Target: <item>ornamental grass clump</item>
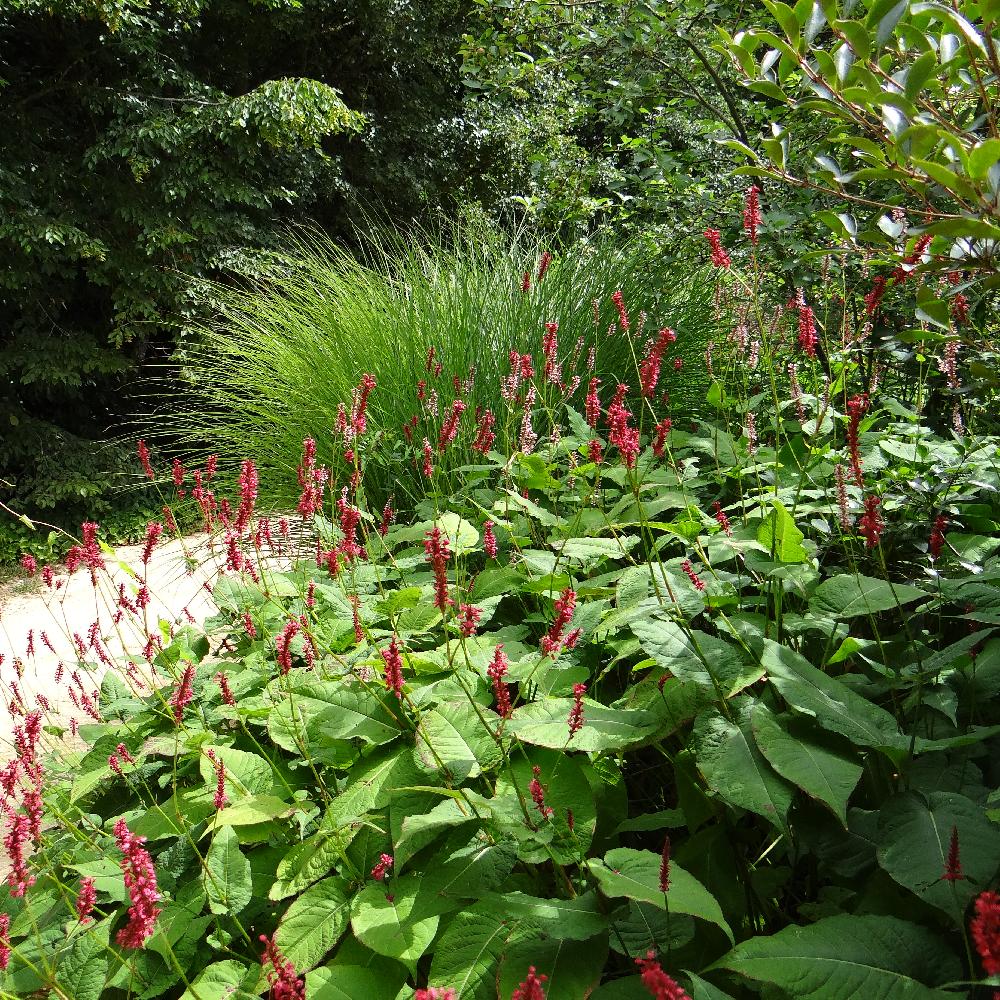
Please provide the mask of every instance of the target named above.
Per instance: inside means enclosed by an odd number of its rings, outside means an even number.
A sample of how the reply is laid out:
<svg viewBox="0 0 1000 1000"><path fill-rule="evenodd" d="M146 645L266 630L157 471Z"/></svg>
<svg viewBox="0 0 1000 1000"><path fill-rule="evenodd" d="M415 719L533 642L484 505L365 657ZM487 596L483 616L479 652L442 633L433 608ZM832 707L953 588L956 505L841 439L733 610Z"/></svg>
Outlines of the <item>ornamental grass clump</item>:
<svg viewBox="0 0 1000 1000"><path fill-rule="evenodd" d="M515 350L526 371L540 371L539 399L546 403L555 384L585 369L606 377L633 369L632 346L619 323L626 307L636 316L669 312L673 326L698 353L716 329L710 287L697 260L682 268L663 248L641 240L621 245L604 238L554 251L523 232L510 236L480 224L465 224L408 239L386 232L358 236L361 250L352 254L308 230L287 234L285 250L243 260L231 280L213 290L219 314L190 348L184 371L188 386L182 406L168 400L170 441L197 451L209 446L230 473L248 456L254 460L268 505L290 509L297 494L293 476L303 438L317 442L319 464L329 467L349 447L354 428L352 391L366 372L390 391L375 394L370 411L360 410L384 444L367 472L368 489L413 505L433 474L489 450L498 434L500 450L513 448L512 433L530 442L530 421L514 429L504 420L508 354ZM679 402L698 406L704 380L696 373L666 380ZM398 467L397 448L413 441L426 450L420 467ZM459 426L468 422L480 426L480 436L441 456ZM150 441L165 435L167 424L142 428ZM433 416L436 427L423 446L424 430L415 426ZM556 328L545 343L541 335L547 323Z"/></svg>
<svg viewBox="0 0 1000 1000"><path fill-rule="evenodd" d="M680 997L938 998L992 993L1000 964L996 753L1000 748L998 450L971 398L960 399L963 432L953 429L947 373L926 363L909 394L906 362L847 332L869 292L828 273L829 296L813 291L815 357L799 340L799 308L768 298L750 222L743 246L730 246L713 293L735 324L707 358L665 314L642 319L623 288L598 301L630 365L600 376L567 337L563 313L533 328L538 350L503 343L495 361L495 440L485 452L470 386L450 381L436 353L401 387L365 370L342 392L343 414L324 440L306 434L294 445L292 515L272 518L260 510L265 475L248 459L228 486L210 459L174 477L171 464L141 450L135 478L149 465L170 514L198 488L209 541L191 565L191 586L212 598L206 617L187 606L154 617L156 578L142 556L123 581L88 523L66 563L42 565L52 621L37 621L4 652L3 697L14 726L13 752L0 768L6 873L0 893L0 995L81 1000L348 997L478 1000ZM686 420L651 378L659 343L668 357L705 367L712 420ZM396 468L420 472L428 442L432 471L402 514L369 479L386 447ZM96 607L91 626L59 632L72 573ZM398 396L414 434L390 441L378 420ZM54 668L54 690L34 694L28 683L43 661ZM173 520L148 533L159 553ZM539 284L559 274L554 254Z"/></svg>

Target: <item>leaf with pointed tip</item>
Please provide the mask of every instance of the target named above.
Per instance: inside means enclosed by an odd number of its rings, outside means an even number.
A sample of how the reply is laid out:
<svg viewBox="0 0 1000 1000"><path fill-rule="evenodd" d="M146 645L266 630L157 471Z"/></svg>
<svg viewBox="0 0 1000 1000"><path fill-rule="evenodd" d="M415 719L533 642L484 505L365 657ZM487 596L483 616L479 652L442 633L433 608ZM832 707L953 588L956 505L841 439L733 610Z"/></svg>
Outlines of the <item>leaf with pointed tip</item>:
<svg viewBox="0 0 1000 1000"><path fill-rule="evenodd" d="M783 993L798 1000L844 1000L861 997L882 1000L954 1000L955 993L933 988L961 977L961 963L940 934L897 918L883 915L835 915L806 926L790 926L772 936L756 937L742 943L709 968L726 968L744 977L776 985Z"/></svg>

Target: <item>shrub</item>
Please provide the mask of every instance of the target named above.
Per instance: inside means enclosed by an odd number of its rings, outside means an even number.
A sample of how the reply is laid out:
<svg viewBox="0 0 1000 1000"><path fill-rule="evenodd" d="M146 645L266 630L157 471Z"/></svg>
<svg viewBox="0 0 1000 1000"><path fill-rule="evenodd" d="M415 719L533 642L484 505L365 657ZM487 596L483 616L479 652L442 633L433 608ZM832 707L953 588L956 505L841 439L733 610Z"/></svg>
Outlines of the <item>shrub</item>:
<svg viewBox="0 0 1000 1000"><path fill-rule="evenodd" d="M720 269L721 294L750 295L740 326L712 354L714 420L671 428L659 396L605 389L582 413L563 397L532 413L537 441L531 453L491 451L451 480L432 475L415 518L400 524L365 504L364 466L322 474L309 444L300 465L304 484L328 497L294 559L291 524L255 518L257 470L247 461L231 504L212 506L212 466L200 470L195 489L224 527L212 590L218 612L201 627L147 621L128 587L115 591L117 627L135 630L146 650L105 674L99 689L70 677L83 746L64 745L43 762L42 713L12 688L18 758L0 777L8 802L5 843L12 867L0 900L3 989L17 997L45 990L73 998L310 996L529 998L727 997L939 997L995 971L1000 835L995 827L998 671L997 438L937 434L922 421L923 392L901 400L860 382L857 345L817 328L806 304L778 311L731 267ZM368 456L378 434L360 419L389 390L364 379L353 397L354 444ZM101 584L102 553L89 526L71 559ZM93 677L110 628L96 627L75 666ZM635 342L638 384L648 391L658 359ZM665 340L661 367L677 348ZM536 373L537 399L550 390Z"/></svg>
<svg viewBox="0 0 1000 1000"><path fill-rule="evenodd" d="M338 445L331 435L337 412L364 371L372 373L384 390L372 398L369 420L385 439L378 454L388 456L383 467L368 470L369 489L412 494L420 489L412 465L399 465L392 445L403 441L402 429L421 408L416 385L423 378L429 398L454 396L453 379L470 383L464 395L471 419L477 409L490 408L498 418L509 410L498 392L511 350L532 355L536 367L543 365L539 348L545 322L558 322L562 355L569 357L580 338L579 369L582 374L589 347L596 351L596 374L608 381L635 367L632 343L606 333L619 319L610 296L620 289L639 329L641 311L663 318L679 331L687 356L698 358L714 327L710 287L703 268L693 263L681 273L676 259L668 262L657 246L636 242L622 248L606 243L584 244L553 256L523 234L514 240L476 223L414 241L388 235L365 244L359 259L315 234L299 235L284 253L248 258L242 268L243 286L218 288L223 309L190 362L190 392L175 420L192 449L208 441L231 469L247 454L257 462L266 495L276 504L287 504L299 495L294 472L304 437L316 440L320 464L330 464ZM663 380L689 406L702 396L704 379L689 372ZM552 259L539 280L542 257ZM598 323L591 302L598 302Z"/></svg>

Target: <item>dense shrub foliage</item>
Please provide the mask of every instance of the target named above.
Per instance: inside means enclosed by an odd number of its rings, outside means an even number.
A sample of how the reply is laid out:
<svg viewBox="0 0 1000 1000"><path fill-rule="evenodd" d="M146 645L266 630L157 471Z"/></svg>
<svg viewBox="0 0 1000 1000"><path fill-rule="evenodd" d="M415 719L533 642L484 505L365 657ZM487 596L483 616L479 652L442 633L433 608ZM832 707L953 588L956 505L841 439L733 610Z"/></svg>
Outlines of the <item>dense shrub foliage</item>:
<svg viewBox="0 0 1000 1000"><path fill-rule="evenodd" d="M138 405L127 393L142 366L167 360L209 308L208 290L199 279L220 276L237 250L272 244L279 221L314 217L343 239L366 210L403 223L477 194L476 139L462 123L457 51L462 4L452 2L339 4L323 1L253 3L40 2L17 0L0 10L0 74L4 96L0 119L0 243L6 260L0 298L0 480L0 499L48 519L95 516L107 521L125 459L105 444Z"/></svg>
<svg viewBox="0 0 1000 1000"><path fill-rule="evenodd" d="M312 439L302 444L298 522L257 516L257 469L247 461L228 504L213 496L215 461L173 480L194 495L220 539L212 593L219 612L202 626L144 620L141 578L114 594L116 627L137 630L146 650L92 682L110 626L96 626L67 682L80 709L70 728L81 738L47 759L44 743L66 736L25 703L15 762L3 773L11 870L0 904L7 994L97 997L305 997L538 998L937 998L962 996L998 968L997 715L997 439L975 434L975 410L947 405L944 427L928 424L928 400L962 383L951 339L912 381L904 365L869 367L867 331L851 324L861 297L826 274L829 299L775 304L761 290L754 258L739 271L716 233L709 234L727 338L695 351L653 312L640 332L630 301L616 293L596 304L635 359L628 381L597 380L560 332L573 316L554 313L530 352L502 356L500 394L521 420L461 409L466 359L435 355L441 385L458 384L394 461L419 468L425 494L401 523L366 487L382 438L368 418L403 388L365 375L345 403L335 462L320 462ZM704 369L714 418L674 424L661 379L676 364ZM102 553L88 525L70 561L102 587ZM751 194L746 229L755 237L758 214Z"/></svg>

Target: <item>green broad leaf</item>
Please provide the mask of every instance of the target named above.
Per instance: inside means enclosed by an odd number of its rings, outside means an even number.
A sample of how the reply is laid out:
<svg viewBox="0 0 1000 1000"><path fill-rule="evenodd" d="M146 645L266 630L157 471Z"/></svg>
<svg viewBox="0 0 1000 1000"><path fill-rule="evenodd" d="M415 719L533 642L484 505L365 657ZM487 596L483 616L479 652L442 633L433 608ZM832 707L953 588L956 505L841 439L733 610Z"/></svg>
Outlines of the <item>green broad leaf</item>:
<svg viewBox="0 0 1000 1000"><path fill-rule="evenodd" d="M586 564L593 564L603 558L614 559L622 559L640 540L638 535L623 535L618 538L601 538L591 537L569 538L562 542L554 542L553 547L558 556L563 559Z"/></svg>
<svg viewBox="0 0 1000 1000"><path fill-rule="evenodd" d="M476 549L480 538L479 532L476 527L456 513L452 512L445 512L438 517L434 523L447 536L450 543L450 549L453 556L461 556Z"/></svg>
<svg viewBox="0 0 1000 1000"><path fill-rule="evenodd" d="M405 610L400 614L397 620L397 631L401 634L412 634L416 635L428 633L442 618L440 611L430 603L424 603Z"/></svg>
<svg viewBox="0 0 1000 1000"><path fill-rule="evenodd" d="M513 758L509 767L502 770L497 780L494 798L487 801L497 804L497 811L509 804L510 819L503 831L520 840L519 855L522 861L539 864L553 858L561 864L575 864L590 847L597 825L597 810L594 791L587 774L595 775L586 758L542 747L526 746ZM552 810L552 815L544 818L533 802L530 787L534 776L533 767L539 767L538 779L544 790L546 806ZM527 824L520 802L527 804L529 819L535 830ZM574 818L573 832L569 830L568 815L571 810Z"/></svg>
<svg viewBox="0 0 1000 1000"><path fill-rule="evenodd" d="M969 154L969 172L973 178L981 180L986 177L991 167L1000 161L1000 139L990 138L977 145Z"/></svg>
<svg viewBox="0 0 1000 1000"><path fill-rule="evenodd" d="M246 797L218 811L211 825L212 830L227 826L241 826L264 823L270 820L285 818L291 815L301 807L289 804L272 795L257 795Z"/></svg>
<svg viewBox="0 0 1000 1000"><path fill-rule="evenodd" d="M875 748L890 752L906 752L909 742L899 731L895 718L889 713L854 691L838 679L828 676L788 647L769 640L763 640L762 664L766 669L769 682L795 711L815 718L821 727L845 736L856 745Z"/></svg>
<svg viewBox="0 0 1000 1000"><path fill-rule="evenodd" d="M347 883L342 879L330 877L313 885L294 901L282 917L275 932L274 940L287 960L291 961L300 974L314 967L336 944L347 928L350 921L351 907Z"/></svg>
<svg viewBox="0 0 1000 1000"><path fill-rule="evenodd" d="M329 806L330 821L336 825L346 825L356 821L357 817L372 810L388 806L394 790L428 783L427 776L415 762L412 750L404 750L394 747L381 749L352 767L346 786Z"/></svg>
<svg viewBox="0 0 1000 1000"><path fill-rule="evenodd" d="M206 867L205 888L208 895L210 909L214 913L239 913L252 899L252 884L250 862L241 852L239 840L232 826L221 826L214 835L205 860Z"/></svg>
<svg viewBox="0 0 1000 1000"><path fill-rule="evenodd" d="M195 826L214 812L214 807L211 796L205 788L186 791L176 792L164 802L154 804L136 820L131 825L132 832L137 836L142 836L151 842L171 837L185 836Z"/></svg>
<svg viewBox="0 0 1000 1000"><path fill-rule="evenodd" d="M685 630L676 622L657 617L650 616L630 621L630 627L640 642L644 651L655 660L658 667L682 681L693 683L708 691L730 697L761 678L765 672L759 664L747 661L739 649L722 638L696 630Z"/></svg>
<svg viewBox="0 0 1000 1000"><path fill-rule="evenodd" d="M620 909L614 914L614 933L610 940L613 949L633 959L646 956L650 949L658 953L685 946L693 941L697 930L696 919L684 914L670 913L649 903L629 899L624 915Z"/></svg>
<svg viewBox="0 0 1000 1000"><path fill-rule="evenodd" d="M300 679L293 682L287 694L282 694L280 685L274 681L269 689L285 704L290 704L304 721L309 734L331 739L360 739L372 745L383 745L400 736L400 727L393 714L394 705L389 702L389 696L378 688L367 687L358 682L345 679L333 681L319 681Z"/></svg>
<svg viewBox="0 0 1000 1000"><path fill-rule="evenodd" d="M593 753L624 749L639 744L653 736L659 727L656 717L649 712L611 708L585 698L583 700L583 727L569 739L568 717L575 701L569 698L548 698L530 703L515 710L507 724L506 731L515 733L523 743L555 749L570 748Z"/></svg>
<svg viewBox="0 0 1000 1000"><path fill-rule="evenodd" d="M753 702L750 698L731 702L735 721L731 721L714 707L702 712L696 719L692 735L691 746L695 753L697 766L709 787L730 804L761 814L781 830L787 830L787 814L794 796L794 787L774 771L757 746L752 734L750 722Z"/></svg>
<svg viewBox="0 0 1000 1000"><path fill-rule="evenodd" d="M477 834L466 846L451 854L432 867L424 876L424 884L426 891L445 901L461 898L479 899L487 892L498 888L509 876L517 860L517 846L515 841Z"/></svg>
<svg viewBox="0 0 1000 1000"><path fill-rule="evenodd" d="M458 912L451 920L433 952L429 981L430 986L454 989L460 1000L497 1000L497 968L510 940L519 925L517 920L508 920L502 910L497 910L494 904L477 904L470 909Z"/></svg>
<svg viewBox="0 0 1000 1000"><path fill-rule="evenodd" d="M336 861L340 860L354 835L355 828L338 829L335 815L328 812L318 831L303 841L294 845L284 856L278 864L275 878L267 894L271 900L280 900L297 893L332 870Z"/></svg>
<svg viewBox="0 0 1000 1000"><path fill-rule="evenodd" d="M400 989L399 977L390 970L380 967L374 968L339 964L315 969L305 975L307 1000L358 1000L364 998L396 997Z"/></svg>
<svg viewBox="0 0 1000 1000"><path fill-rule="evenodd" d="M449 772L454 780L461 782L480 775L483 770L495 767L502 759L502 753L493 735L473 708L466 703L444 703L421 715L416 742L416 754L427 770Z"/></svg>
<svg viewBox="0 0 1000 1000"><path fill-rule="evenodd" d="M809 603L809 612L822 617L843 619L900 608L907 604L929 597L924 591L912 586L889 582L861 575L841 574L828 579L818 586Z"/></svg>
<svg viewBox="0 0 1000 1000"><path fill-rule="evenodd" d="M710 983L689 971L684 972L690 983L689 991L691 996L691 1000L732 1000L730 995L722 991Z"/></svg>
<svg viewBox="0 0 1000 1000"><path fill-rule="evenodd" d="M715 897L695 878L673 861L670 866L668 891L666 895L659 888L660 855L647 851L620 848L608 852L602 861L593 860L587 863L602 893L611 898L626 898L648 903L670 912L687 914L717 925L733 943L733 934Z"/></svg>
<svg viewBox="0 0 1000 1000"><path fill-rule="evenodd" d="M546 1000L579 1000L589 995L599 982L608 954L608 936L606 932L587 941L539 939L534 930L522 924L503 957L499 972L499 997L510 997L527 975L530 966L535 966L538 975L547 976L544 986Z"/></svg>
<svg viewBox="0 0 1000 1000"><path fill-rule="evenodd" d="M376 602L375 609L378 613L386 617L391 617L403 610L415 607L419 603L422 591L420 587L404 587L393 591L382 600Z"/></svg>
<svg viewBox="0 0 1000 1000"><path fill-rule="evenodd" d="M498 912L529 925L546 937L561 940L586 941L606 931L608 924L607 916L601 910L597 893L589 892L569 900L533 897L519 892L484 897L483 904L492 901Z"/></svg>
<svg viewBox="0 0 1000 1000"><path fill-rule="evenodd" d="M828 805L847 828L847 802L861 777L863 768L857 756L833 737L809 725L804 719L772 713L762 702L757 702L752 710L751 725L756 744L776 772L799 787L809 795Z"/></svg>
<svg viewBox="0 0 1000 1000"><path fill-rule="evenodd" d="M865 997L881 1000L947 1000L956 994L933 987L962 977L961 963L941 935L898 918L881 915L838 915L819 920L813 925L788 927L772 936L753 938L739 945L709 968L725 968L749 979L769 983L799 1000L842 1000Z"/></svg>
<svg viewBox="0 0 1000 1000"><path fill-rule="evenodd" d="M386 884L370 883L354 898L352 905L351 926L358 939L374 952L400 961L412 968L429 947L437 931L440 916L432 911L431 900L426 897L421 898L422 877L405 875Z"/></svg>
<svg viewBox="0 0 1000 1000"><path fill-rule="evenodd" d="M477 822L483 818L483 812L480 808L475 811L460 799L447 798L427 812L416 813L407 816L403 819L399 834L394 843L393 855L396 869L401 869L410 858L447 830L466 823Z"/></svg>
<svg viewBox="0 0 1000 1000"><path fill-rule="evenodd" d="M914 791L891 797L879 812L877 859L880 865L896 881L928 903L948 913L960 927L969 903L977 894L992 883L1000 866L1000 829L987 819L981 806L964 796L953 792L932 792L925 797ZM962 877L955 881L943 880L953 827L958 829L959 853Z"/></svg>
<svg viewBox="0 0 1000 1000"><path fill-rule="evenodd" d="M227 960L210 964L191 982L191 987L182 994L180 1000L251 1000L255 995L253 988L258 977L258 971L233 960Z"/></svg>
<svg viewBox="0 0 1000 1000"><path fill-rule="evenodd" d="M757 541L765 547L772 557L781 562L798 563L808 561L808 554L802 546L804 535L797 527L793 518L780 502L775 501L772 510L758 528Z"/></svg>
<svg viewBox="0 0 1000 1000"><path fill-rule="evenodd" d="M554 527L566 522L561 518L530 500L523 497L514 490L503 490L503 499L497 499L493 509L501 516L505 516L509 508L516 508L542 525L548 527Z"/></svg>
<svg viewBox="0 0 1000 1000"><path fill-rule="evenodd" d="M110 951L108 947L112 917L99 922L78 935L62 956L57 967L57 980L65 994L76 1000L99 1000L103 996L108 976Z"/></svg>
<svg viewBox="0 0 1000 1000"><path fill-rule="evenodd" d="M214 790L216 786L217 772L207 754L207 750L212 750L224 767L227 794L232 802L241 795L269 794L274 787L275 777L271 764L265 759L257 754L226 746L206 744L202 747L199 762L200 773L205 784Z"/></svg>

